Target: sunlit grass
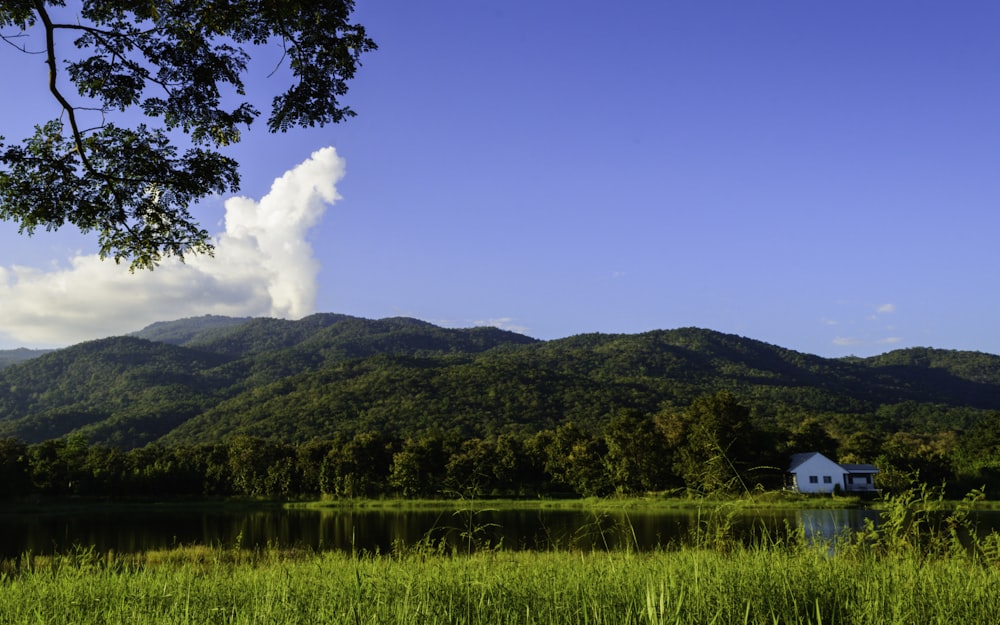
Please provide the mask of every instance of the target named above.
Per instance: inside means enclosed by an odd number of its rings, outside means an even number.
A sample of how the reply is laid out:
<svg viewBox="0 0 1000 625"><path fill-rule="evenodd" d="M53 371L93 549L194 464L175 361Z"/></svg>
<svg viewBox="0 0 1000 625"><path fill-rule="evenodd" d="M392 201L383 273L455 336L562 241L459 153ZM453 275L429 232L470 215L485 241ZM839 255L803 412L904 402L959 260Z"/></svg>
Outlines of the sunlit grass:
<svg viewBox="0 0 1000 625"><path fill-rule="evenodd" d="M50 556L27 555L0 562L0 625L36 623L209 624L393 623L506 624L707 624L946 624L996 622L995 598L1000 595L1000 541L995 534L970 542L962 511L938 518L934 492L923 489L889 501L883 524L841 541L812 544L801 531L762 537L748 544L731 536L724 513L706 519L684 544L653 552L560 550L525 552L480 545L465 550L430 541L388 554L354 554L292 550L193 546L134 554L99 553L86 549Z"/></svg>
<svg viewBox="0 0 1000 625"><path fill-rule="evenodd" d="M824 548L786 545L769 548L737 547L727 550L691 548L653 553L479 552L469 556L431 555L416 552L403 555L354 557L339 553L287 553L269 550L239 554L219 549L184 549L133 556L100 556L86 553L42 559L4 570L0 584L0 623L158 623L573 623L906 623L983 623L995 620L995 598L1000 592L1000 571L958 555L925 561L912 555L877 556L869 551L831 557Z"/></svg>

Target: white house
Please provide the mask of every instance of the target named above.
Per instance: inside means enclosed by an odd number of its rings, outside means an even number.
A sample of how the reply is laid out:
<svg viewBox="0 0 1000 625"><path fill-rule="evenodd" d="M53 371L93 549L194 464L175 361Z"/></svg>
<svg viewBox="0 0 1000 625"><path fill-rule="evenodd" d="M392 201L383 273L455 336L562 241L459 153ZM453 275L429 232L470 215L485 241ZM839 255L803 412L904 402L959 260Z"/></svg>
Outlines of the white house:
<svg viewBox="0 0 1000 625"><path fill-rule="evenodd" d="M840 492L873 494L877 492L873 477L879 472L875 466L868 464L838 464L818 452L793 454L788 473L791 477L791 489L804 493L832 493L839 484Z"/></svg>

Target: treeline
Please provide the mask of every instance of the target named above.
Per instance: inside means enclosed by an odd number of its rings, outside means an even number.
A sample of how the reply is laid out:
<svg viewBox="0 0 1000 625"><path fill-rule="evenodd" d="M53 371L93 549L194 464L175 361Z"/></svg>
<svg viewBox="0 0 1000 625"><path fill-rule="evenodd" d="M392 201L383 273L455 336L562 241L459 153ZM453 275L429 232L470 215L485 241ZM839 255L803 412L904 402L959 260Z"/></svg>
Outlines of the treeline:
<svg viewBox="0 0 1000 625"><path fill-rule="evenodd" d="M1000 488L1000 411L966 432L880 434L868 431L830 433L819 420L806 420L791 430L766 430L753 423L750 411L726 391L700 397L685 409L646 414L634 409L619 410L600 433L570 422L532 433L518 432L480 438L464 438L456 433L432 431L406 438L375 431L292 444L240 435L219 443L170 447L154 445L129 450L90 443L80 434L30 445L14 438L0 439L0 497L57 496L116 497L335 497L505 497L634 495L652 492L737 493L782 487L789 454L801 451L819 451L843 462L873 462L881 469L877 485L887 489L906 486L914 479L951 485L959 493L974 487Z"/></svg>

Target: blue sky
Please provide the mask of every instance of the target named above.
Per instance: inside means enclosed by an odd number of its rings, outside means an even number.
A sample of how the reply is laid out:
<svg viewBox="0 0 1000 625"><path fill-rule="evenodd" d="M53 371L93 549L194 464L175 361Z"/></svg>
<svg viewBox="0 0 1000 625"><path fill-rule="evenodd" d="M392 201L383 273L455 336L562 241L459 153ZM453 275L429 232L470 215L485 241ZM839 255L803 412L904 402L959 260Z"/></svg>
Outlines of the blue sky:
<svg viewBox="0 0 1000 625"><path fill-rule="evenodd" d="M95 239L68 231L20 238L13 224L0 223L0 347L59 345L138 329L153 321L211 313L297 317L314 310L375 318L406 315L453 327L492 324L547 340L587 332L628 332L696 325L823 356L870 355L913 345L1000 353L1000 333L996 329L1000 175L1000 6L994 3L725 1L697 2L425 1L358 2L356 15L381 48L366 58L346 100L360 115L345 124L270 136L260 122L231 153L242 163L244 204L215 197L195 209L205 228L230 237L234 256L132 275L91 263ZM44 69L5 61L14 51L2 51L7 84L22 84L26 97L3 98L3 131L9 140L23 137L38 111L53 110L44 93ZM291 180L318 190L294 195L307 205L280 234L269 224L293 204L272 182L292 169ZM271 73L273 47L251 68L250 95L265 105L280 85ZM246 218L275 240L267 250L261 237L238 239Z"/></svg>

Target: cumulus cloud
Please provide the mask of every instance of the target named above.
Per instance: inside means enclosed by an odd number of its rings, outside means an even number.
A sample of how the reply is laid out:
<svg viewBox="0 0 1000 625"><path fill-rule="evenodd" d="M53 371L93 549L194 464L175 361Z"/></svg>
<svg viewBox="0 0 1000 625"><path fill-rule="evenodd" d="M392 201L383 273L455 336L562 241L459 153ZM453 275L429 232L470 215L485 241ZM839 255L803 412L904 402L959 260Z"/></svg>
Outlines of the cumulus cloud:
<svg viewBox="0 0 1000 625"><path fill-rule="evenodd" d="M895 306L892 304L881 304L876 309L876 313L881 314L890 314L895 312Z"/></svg>
<svg viewBox="0 0 1000 625"><path fill-rule="evenodd" d="M127 268L91 255L76 255L64 267L46 270L20 266L0 267L0 334L10 343L21 345L65 345L89 339L128 333L156 321L208 314L298 318L314 312L319 265L305 236L316 225L327 208L340 198L335 186L345 173L345 162L331 146L313 153L310 158L275 180L268 194L257 201L242 196L226 200L225 231L217 235L215 257L195 256L183 263L169 259L152 272L129 273Z"/></svg>

